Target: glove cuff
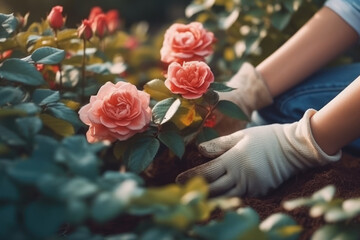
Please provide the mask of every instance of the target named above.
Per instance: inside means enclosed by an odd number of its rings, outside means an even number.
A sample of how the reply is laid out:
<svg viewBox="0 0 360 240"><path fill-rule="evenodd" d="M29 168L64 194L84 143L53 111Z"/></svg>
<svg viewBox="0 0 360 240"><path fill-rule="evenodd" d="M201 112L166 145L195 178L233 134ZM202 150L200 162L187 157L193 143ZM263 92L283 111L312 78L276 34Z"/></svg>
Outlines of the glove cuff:
<svg viewBox="0 0 360 240"><path fill-rule="evenodd" d="M236 104L250 117L251 113L255 110L261 109L262 108L273 103L273 98L265 82L259 72L255 69L253 65L247 62L244 62L238 72L234 75L226 85L236 89L230 92L229 93L230 100L226 95L223 99L232 101ZM220 100L222 97L220 94Z"/></svg>
<svg viewBox="0 0 360 240"><path fill-rule="evenodd" d="M313 151L314 160L315 165L317 163L321 165L324 165L330 162L334 162L339 160L340 159L342 155L342 151L341 150L335 154L333 155L329 155L323 151L316 141L315 140L312 133L310 121L311 118L317 111L313 109L308 109L303 116L303 117L299 122L298 127L296 130L296 135L300 134L304 136L304 139L307 139L308 143L309 149Z"/></svg>

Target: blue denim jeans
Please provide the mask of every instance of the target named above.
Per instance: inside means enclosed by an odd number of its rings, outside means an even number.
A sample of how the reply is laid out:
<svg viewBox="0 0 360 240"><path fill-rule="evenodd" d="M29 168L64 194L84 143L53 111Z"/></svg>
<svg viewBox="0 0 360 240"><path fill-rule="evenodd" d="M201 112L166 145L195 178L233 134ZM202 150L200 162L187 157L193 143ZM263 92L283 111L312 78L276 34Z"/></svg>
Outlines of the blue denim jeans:
<svg viewBox="0 0 360 240"><path fill-rule="evenodd" d="M261 125L275 123L290 123L299 120L303 115L307 109L312 108L318 110L328 103L332 99L360 75L360 63L352 63L354 64L345 65L322 70L314 74L300 84L274 99L274 103L254 113L252 117L253 123L249 125ZM360 138L345 146L343 151L360 157Z"/></svg>

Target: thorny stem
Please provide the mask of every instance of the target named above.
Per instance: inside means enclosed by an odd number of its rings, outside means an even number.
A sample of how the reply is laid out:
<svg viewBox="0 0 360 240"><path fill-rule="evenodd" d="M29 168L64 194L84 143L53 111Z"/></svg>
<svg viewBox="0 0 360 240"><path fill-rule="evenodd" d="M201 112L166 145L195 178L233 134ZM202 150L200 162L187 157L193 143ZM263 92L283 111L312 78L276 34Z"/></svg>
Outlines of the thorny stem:
<svg viewBox="0 0 360 240"><path fill-rule="evenodd" d="M81 100L83 103L85 96L85 92L86 78L85 74L86 74L85 68L86 64L86 39L83 39L83 48L82 65L82 74L81 91Z"/></svg>
<svg viewBox="0 0 360 240"><path fill-rule="evenodd" d="M199 128L195 131L192 137L188 143L189 144L193 143L198 135L199 135L202 130L203 130L204 126L204 125L206 121L212 113L216 107L217 103L214 105L210 105L210 109L207 112L207 113L203 119L201 123ZM201 105L196 105L198 106L206 109L208 109Z"/></svg>

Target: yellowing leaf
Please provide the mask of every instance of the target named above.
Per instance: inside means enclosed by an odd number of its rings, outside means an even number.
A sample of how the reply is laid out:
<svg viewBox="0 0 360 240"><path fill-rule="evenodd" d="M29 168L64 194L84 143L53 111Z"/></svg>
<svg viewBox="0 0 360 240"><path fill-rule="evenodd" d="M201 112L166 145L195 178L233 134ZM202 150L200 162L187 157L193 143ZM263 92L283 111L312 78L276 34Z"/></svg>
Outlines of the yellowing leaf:
<svg viewBox="0 0 360 240"><path fill-rule="evenodd" d="M166 205L175 205L179 204L180 199L182 195L182 190L179 185L171 184L163 187L153 188L148 188L146 192L139 198L135 200L136 203L142 205L151 205L155 203Z"/></svg>
<svg viewBox="0 0 360 240"><path fill-rule="evenodd" d="M174 116L171 120L179 129L182 129L191 125L192 123L201 121L202 119L200 115L196 113L196 110L195 105L190 103L186 101L183 101L181 106Z"/></svg>
<svg viewBox="0 0 360 240"><path fill-rule="evenodd" d="M229 61L233 61L235 58L235 54L232 48L229 47L225 49L224 52L224 56L225 60Z"/></svg>
<svg viewBox="0 0 360 240"><path fill-rule="evenodd" d="M75 101L69 100L65 100L65 99L61 101L66 105L66 106L75 111L79 109L80 107L80 103Z"/></svg>
<svg viewBox="0 0 360 240"><path fill-rule="evenodd" d="M52 116L47 114L41 114L40 117L43 122L43 124L49 128L57 134L64 137L67 136L73 135L75 132L73 127L70 123L66 121Z"/></svg>
<svg viewBox="0 0 360 240"><path fill-rule="evenodd" d="M195 177L191 179L186 183L185 190L186 194L188 192L195 191L200 192L205 196L207 196L209 190L208 185L205 180L201 177Z"/></svg>
<svg viewBox="0 0 360 240"><path fill-rule="evenodd" d="M151 98L156 99L154 100L160 101L164 99L172 97L172 94L169 89L165 86L164 81L163 81L159 79L153 79L144 85L144 91L150 94Z"/></svg>

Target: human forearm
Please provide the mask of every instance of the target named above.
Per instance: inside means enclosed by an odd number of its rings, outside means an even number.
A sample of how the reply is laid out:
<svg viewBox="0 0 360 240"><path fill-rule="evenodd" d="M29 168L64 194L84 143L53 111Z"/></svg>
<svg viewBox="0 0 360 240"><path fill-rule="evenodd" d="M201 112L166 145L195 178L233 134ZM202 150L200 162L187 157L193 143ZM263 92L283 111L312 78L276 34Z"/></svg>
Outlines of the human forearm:
<svg viewBox="0 0 360 240"><path fill-rule="evenodd" d="M314 138L321 148L328 154L333 154L340 150L344 146L359 137L360 137L360 77L359 77L330 102L315 114L311 119L311 126Z"/></svg>
<svg viewBox="0 0 360 240"><path fill-rule="evenodd" d="M358 36L354 29L350 27L347 23L334 12L328 8L324 7L317 12L299 31L282 46L265 60L259 64L256 68L263 77L268 86L269 90L274 97L284 92L298 83L323 66L357 41Z"/></svg>

